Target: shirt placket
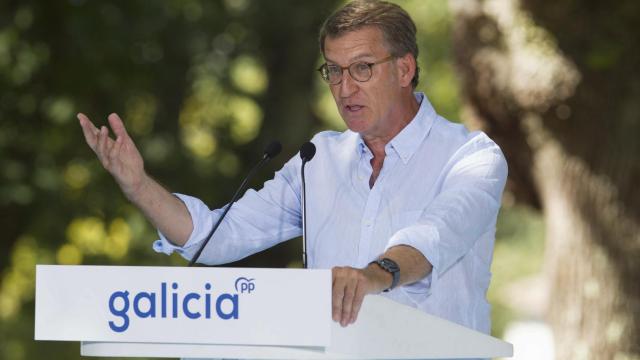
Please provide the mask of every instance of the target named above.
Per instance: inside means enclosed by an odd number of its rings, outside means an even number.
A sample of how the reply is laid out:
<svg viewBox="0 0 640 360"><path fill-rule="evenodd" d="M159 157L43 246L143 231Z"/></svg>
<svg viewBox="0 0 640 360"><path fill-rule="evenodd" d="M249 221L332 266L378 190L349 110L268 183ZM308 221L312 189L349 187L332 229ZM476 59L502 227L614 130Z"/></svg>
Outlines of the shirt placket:
<svg viewBox="0 0 640 360"><path fill-rule="evenodd" d="M362 156L360 168L369 170L364 172L368 176L359 176L364 183L364 185L368 191L360 225L360 236L358 244L358 254L357 267L364 267L378 254L372 254L371 249L376 220L379 213L381 201L383 196L385 179L389 171L394 165L396 158L393 156L386 156L383 167L377 179L373 188L369 189L369 181L372 171L370 163L371 156Z"/></svg>

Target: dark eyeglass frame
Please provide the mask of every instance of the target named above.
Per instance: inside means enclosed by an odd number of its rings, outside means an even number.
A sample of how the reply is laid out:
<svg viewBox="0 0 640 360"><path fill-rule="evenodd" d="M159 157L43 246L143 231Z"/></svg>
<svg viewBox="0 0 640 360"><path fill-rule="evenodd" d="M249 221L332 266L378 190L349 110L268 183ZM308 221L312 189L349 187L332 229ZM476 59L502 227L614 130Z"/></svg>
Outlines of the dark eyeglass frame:
<svg viewBox="0 0 640 360"><path fill-rule="evenodd" d="M396 58L396 56L391 55L375 62L369 62L359 61L352 63L345 67L337 65L328 65L326 62L320 66L317 70L325 82L330 85L337 85L341 83L344 76L344 71L347 69L351 78L359 82L365 82L370 80L373 75L373 66L387 62L392 60ZM362 65L363 64L369 67L369 77L365 79L361 80L353 76L352 69L353 68L358 65ZM330 82L328 67L330 66L339 67L341 71L341 75L338 81L334 83Z"/></svg>

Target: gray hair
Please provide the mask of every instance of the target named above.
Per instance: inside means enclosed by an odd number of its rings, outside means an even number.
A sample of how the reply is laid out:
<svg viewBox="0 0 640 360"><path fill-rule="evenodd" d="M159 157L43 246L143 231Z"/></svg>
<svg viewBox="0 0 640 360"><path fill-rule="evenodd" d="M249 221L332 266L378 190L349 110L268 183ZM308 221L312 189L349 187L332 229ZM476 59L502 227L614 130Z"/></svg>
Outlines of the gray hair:
<svg viewBox="0 0 640 360"><path fill-rule="evenodd" d="M319 38L320 50L324 56L324 44L327 37L333 38L341 36L348 32L355 31L367 26L377 27L382 32L387 48L393 57L402 57L408 53L412 54L416 62L416 71L411 83L415 90L419 80L419 68L417 64L418 48L416 40L416 28L415 24L407 12L399 6L385 1L373 0L355 0L340 8L327 18L320 30Z"/></svg>

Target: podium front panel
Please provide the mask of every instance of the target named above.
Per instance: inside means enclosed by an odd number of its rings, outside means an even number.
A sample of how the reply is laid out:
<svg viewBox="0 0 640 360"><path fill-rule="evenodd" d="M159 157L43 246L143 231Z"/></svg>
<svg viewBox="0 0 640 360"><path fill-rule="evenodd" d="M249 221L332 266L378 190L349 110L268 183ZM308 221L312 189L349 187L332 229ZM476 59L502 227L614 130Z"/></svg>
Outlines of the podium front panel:
<svg viewBox="0 0 640 360"><path fill-rule="evenodd" d="M328 270L276 269L100 266L66 266L38 265L36 271L36 307L35 340L223 344L305 346L320 347L329 346L331 319L331 274Z"/></svg>

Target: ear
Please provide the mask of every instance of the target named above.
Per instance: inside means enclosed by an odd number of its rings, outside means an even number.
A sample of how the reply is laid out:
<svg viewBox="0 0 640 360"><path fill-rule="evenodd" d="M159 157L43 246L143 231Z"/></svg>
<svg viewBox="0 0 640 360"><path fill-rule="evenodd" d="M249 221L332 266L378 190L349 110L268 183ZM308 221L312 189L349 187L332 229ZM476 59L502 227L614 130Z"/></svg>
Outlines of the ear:
<svg viewBox="0 0 640 360"><path fill-rule="evenodd" d="M407 87L411 86L411 82L415 74L417 66L415 59L411 53L408 53L401 57L396 60L400 85L403 87Z"/></svg>

